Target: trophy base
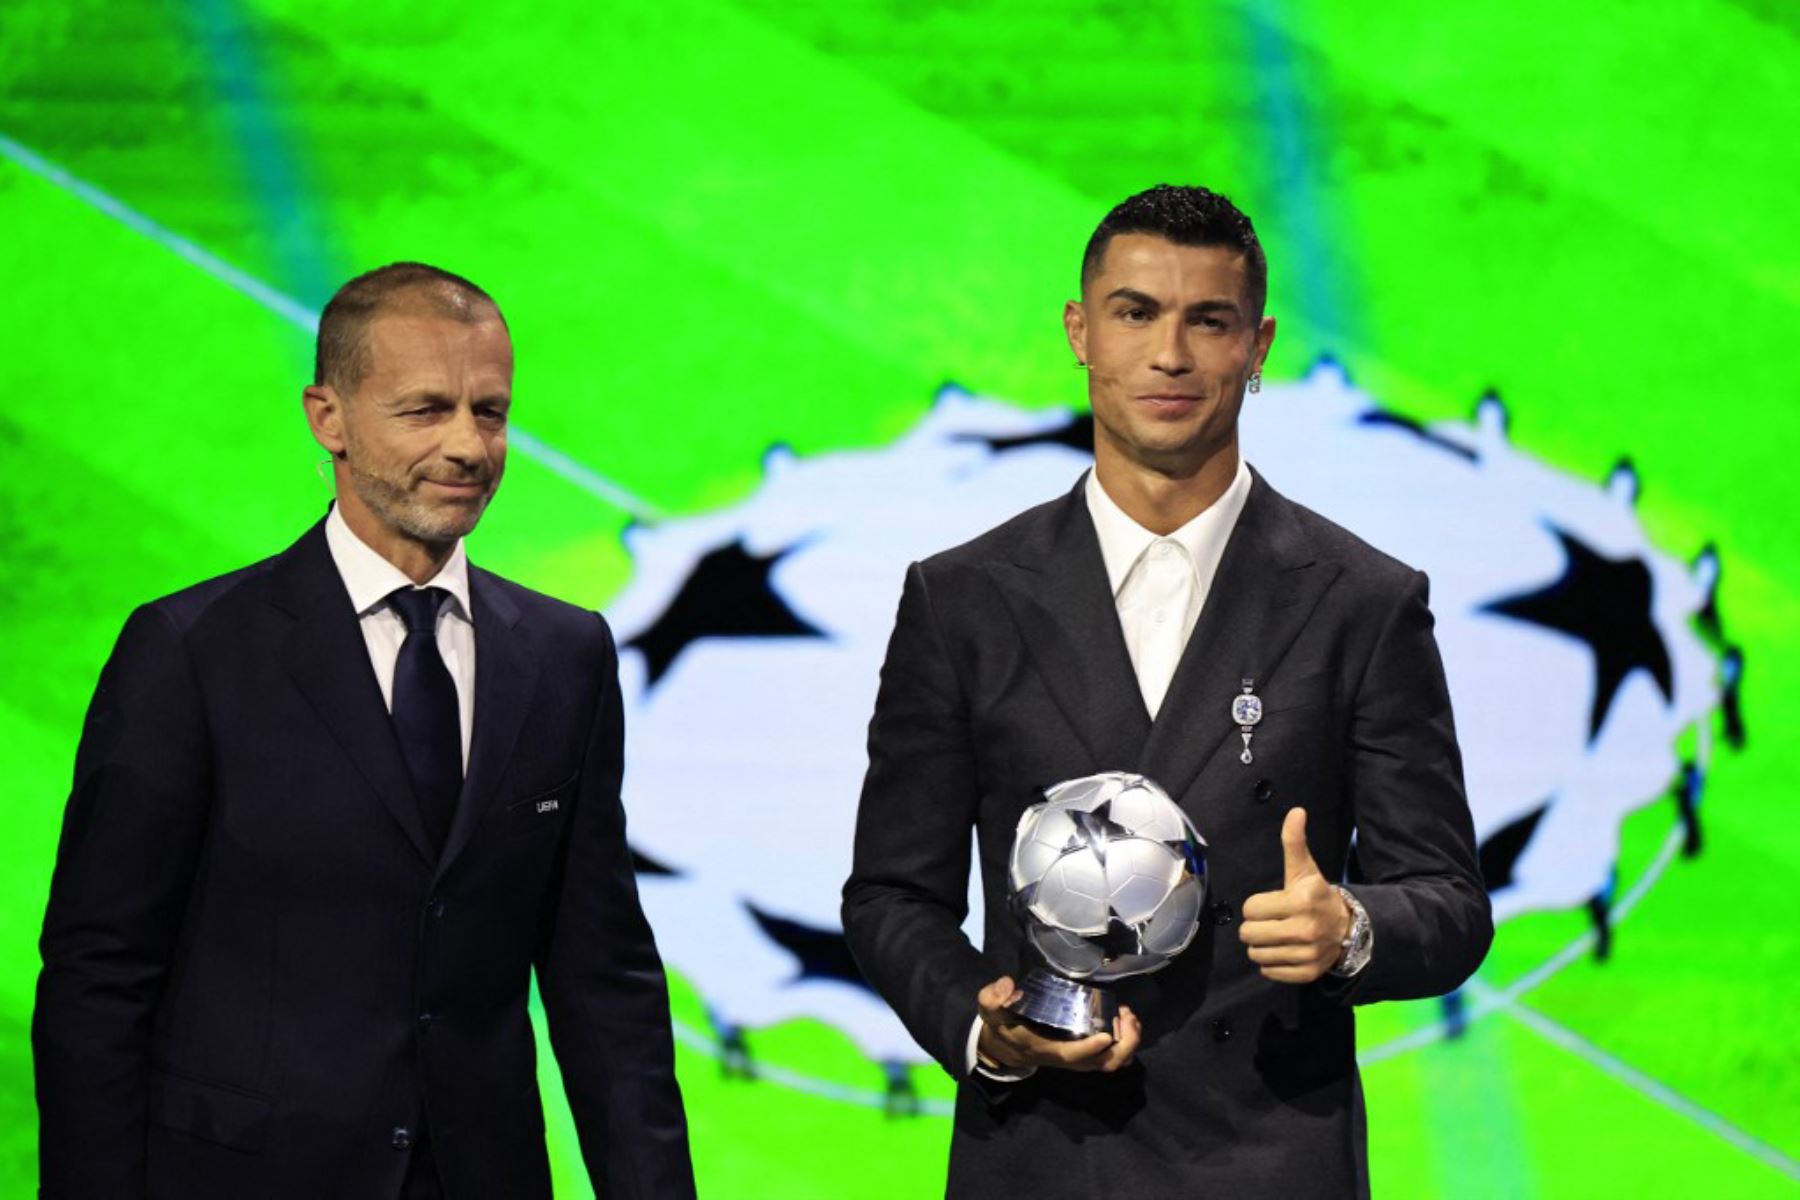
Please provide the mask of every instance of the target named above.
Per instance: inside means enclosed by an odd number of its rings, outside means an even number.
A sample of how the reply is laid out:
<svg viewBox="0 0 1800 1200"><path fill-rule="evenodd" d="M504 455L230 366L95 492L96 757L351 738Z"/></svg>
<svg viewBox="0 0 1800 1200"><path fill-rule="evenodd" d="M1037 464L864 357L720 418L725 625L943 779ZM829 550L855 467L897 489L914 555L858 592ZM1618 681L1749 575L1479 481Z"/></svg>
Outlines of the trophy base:
<svg viewBox="0 0 1800 1200"><path fill-rule="evenodd" d="M1034 968L1026 977L1022 986L1023 998L1012 1011L1047 1036L1067 1040L1077 1040L1098 1033L1110 1033L1119 1005L1116 997L1102 988L1072 981L1040 968Z"/></svg>

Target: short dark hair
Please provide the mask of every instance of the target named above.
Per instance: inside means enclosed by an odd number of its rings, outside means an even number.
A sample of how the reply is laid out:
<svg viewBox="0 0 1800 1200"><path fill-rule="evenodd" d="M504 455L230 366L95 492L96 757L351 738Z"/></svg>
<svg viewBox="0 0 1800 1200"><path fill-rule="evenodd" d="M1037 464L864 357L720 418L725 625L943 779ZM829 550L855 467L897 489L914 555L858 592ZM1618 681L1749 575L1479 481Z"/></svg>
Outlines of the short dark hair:
<svg viewBox="0 0 1800 1200"><path fill-rule="evenodd" d="M321 313L316 340L314 384L328 384L348 396L371 369L368 328L377 316L396 311L420 311L469 323L495 319L505 321L496 302L485 290L464 277L424 263L405 261L389 264L356 276L338 289Z"/></svg>
<svg viewBox="0 0 1800 1200"><path fill-rule="evenodd" d="M1267 267L1265 255L1250 219L1225 196L1201 186L1161 184L1133 195L1112 209L1101 221L1086 245L1080 277L1084 287L1099 269L1110 241L1119 234L1146 233L1186 246L1226 246L1240 251L1245 259L1247 280L1255 314L1260 317L1267 295Z"/></svg>

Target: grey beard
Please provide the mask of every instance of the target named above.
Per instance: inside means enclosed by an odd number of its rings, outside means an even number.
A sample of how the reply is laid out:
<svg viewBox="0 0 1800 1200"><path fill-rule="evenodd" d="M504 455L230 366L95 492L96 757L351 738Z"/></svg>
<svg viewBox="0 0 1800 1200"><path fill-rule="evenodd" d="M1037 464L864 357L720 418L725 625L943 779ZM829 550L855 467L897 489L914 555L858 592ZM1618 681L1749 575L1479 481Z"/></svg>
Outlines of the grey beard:
<svg viewBox="0 0 1800 1200"><path fill-rule="evenodd" d="M475 509L434 512L419 504L411 493L386 478L361 469L351 460L350 472L354 489L363 503L387 525L414 540L432 544L448 544L472 532L485 509L485 501Z"/></svg>

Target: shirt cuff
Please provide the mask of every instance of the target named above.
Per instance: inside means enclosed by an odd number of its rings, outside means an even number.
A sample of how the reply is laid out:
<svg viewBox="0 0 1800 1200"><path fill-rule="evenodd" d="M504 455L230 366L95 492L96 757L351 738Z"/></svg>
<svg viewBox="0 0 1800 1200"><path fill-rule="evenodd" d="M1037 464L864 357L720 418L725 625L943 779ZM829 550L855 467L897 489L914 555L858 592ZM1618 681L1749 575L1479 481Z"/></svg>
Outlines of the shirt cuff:
<svg viewBox="0 0 1800 1200"><path fill-rule="evenodd" d="M999 1082L1019 1082L1030 1077L1036 1071L1034 1067L1012 1069L998 1066L991 1067L981 1063L978 1053L978 1045L982 1022L979 1014L972 1024L968 1038L966 1055L967 1075L972 1076L977 1074Z"/></svg>

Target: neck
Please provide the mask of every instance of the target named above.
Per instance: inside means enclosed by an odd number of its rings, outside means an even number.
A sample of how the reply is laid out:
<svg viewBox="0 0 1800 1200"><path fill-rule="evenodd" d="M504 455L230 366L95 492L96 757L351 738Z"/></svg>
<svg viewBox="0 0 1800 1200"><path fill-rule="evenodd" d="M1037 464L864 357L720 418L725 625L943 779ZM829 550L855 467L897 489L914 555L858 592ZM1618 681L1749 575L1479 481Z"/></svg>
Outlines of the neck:
<svg viewBox="0 0 1800 1200"><path fill-rule="evenodd" d="M346 486L338 489L337 504L346 524L359 539L406 575L415 585L423 585L439 573L455 551L456 541L444 543L421 541L407 536L381 522L356 494L354 489Z"/></svg>
<svg viewBox="0 0 1800 1200"><path fill-rule="evenodd" d="M1200 462L1171 470L1133 460L1101 440L1096 445L1095 476L1109 498L1136 523L1160 537L1170 534L1216 503L1234 481L1240 462L1235 438Z"/></svg>

